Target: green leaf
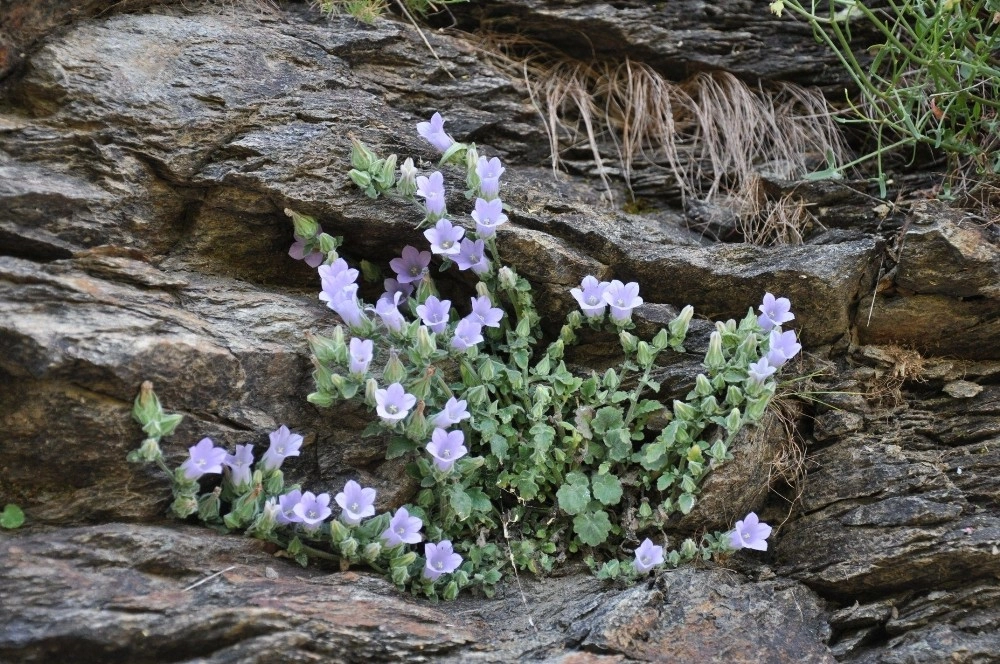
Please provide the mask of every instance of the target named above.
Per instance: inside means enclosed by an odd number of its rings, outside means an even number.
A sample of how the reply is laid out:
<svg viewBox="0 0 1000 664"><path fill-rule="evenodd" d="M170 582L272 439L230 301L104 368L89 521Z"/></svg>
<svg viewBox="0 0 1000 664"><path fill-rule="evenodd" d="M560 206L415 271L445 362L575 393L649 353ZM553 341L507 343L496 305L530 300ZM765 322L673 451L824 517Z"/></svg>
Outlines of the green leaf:
<svg viewBox="0 0 1000 664"><path fill-rule="evenodd" d="M417 449L418 445L409 439L402 436L393 436L389 443L386 455L387 460L398 458L413 450Z"/></svg>
<svg viewBox="0 0 1000 664"><path fill-rule="evenodd" d="M556 495L560 508L572 516L581 513L586 508L590 501L590 492L587 485L587 481L584 475L584 479L582 483L567 483L562 485L558 490ZM579 473L572 473L569 475L579 475Z"/></svg>
<svg viewBox="0 0 1000 664"><path fill-rule="evenodd" d="M626 430L618 428L607 432L604 439L608 449L608 454L611 459L615 461L624 461L630 457L632 451L631 438Z"/></svg>
<svg viewBox="0 0 1000 664"><path fill-rule="evenodd" d="M540 422L533 425L529 431L532 437L534 448L536 454L545 454L551 446L555 436L555 429L551 426Z"/></svg>
<svg viewBox="0 0 1000 664"><path fill-rule="evenodd" d="M538 494L539 488L535 480L535 473L530 471L519 474L511 479L511 484L517 491L520 497L524 500L533 500Z"/></svg>
<svg viewBox="0 0 1000 664"><path fill-rule="evenodd" d="M619 403L626 400L630 398L630 393L623 391L616 391L611 394L610 401L613 403Z"/></svg>
<svg viewBox="0 0 1000 664"><path fill-rule="evenodd" d="M508 450L508 442L505 437L494 433L489 439L490 447L492 454L497 457L500 461L504 461L506 459Z"/></svg>
<svg viewBox="0 0 1000 664"><path fill-rule="evenodd" d="M452 508L458 516L459 520L464 521L470 516L473 508L473 502L471 497L459 486L455 485L450 493L449 502Z"/></svg>
<svg viewBox="0 0 1000 664"><path fill-rule="evenodd" d="M489 498L481 489L475 488L470 488L466 490L466 492L472 501L473 510L478 512L489 513L492 509L492 504Z"/></svg>
<svg viewBox="0 0 1000 664"><path fill-rule="evenodd" d="M644 399L637 403L634 413L636 417L656 412L663 409L664 407L662 403L656 400Z"/></svg>
<svg viewBox="0 0 1000 664"><path fill-rule="evenodd" d="M618 504L622 497L623 491L621 483L617 476L610 474L598 474L592 477L592 484L593 496L604 505L613 505Z"/></svg>
<svg viewBox="0 0 1000 664"><path fill-rule="evenodd" d="M682 493L678 499L678 507L683 514L687 514L690 513L694 506L696 501L695 496L689 493Z"/></svg>
<svg viewBox="0 0 1000 664"><path fill-rule="evenodd" d="M2 513L0 513L0 527L7 529L16 529L23 525L26 517L20 507L14 504L6 504Z"/></svg>
<svg viewBox="0 0 1000 664"><path fill-rule="evenodd" d="M597 546L606 541L611 529L611 524L606 512L600 509L599 511L582 513L575 516L573 521L574 531L583 543L592 546Z"/></svg>
<svg viewBox="0 0 1000 664"><path fill-rule="evenodd" d="M610 406L606 406L599 409L591 422L591 428L597 434L602 435L611 429L617 429L623 427L623 416L620 409Z"/></svg>
<svg viewBox="0 0 1000 664"><path fill-rule="evenodd" d="M676 480L676 476L672 473L665 473L658 478L656 487L660 492L664 491L673 485Z"/></svg>

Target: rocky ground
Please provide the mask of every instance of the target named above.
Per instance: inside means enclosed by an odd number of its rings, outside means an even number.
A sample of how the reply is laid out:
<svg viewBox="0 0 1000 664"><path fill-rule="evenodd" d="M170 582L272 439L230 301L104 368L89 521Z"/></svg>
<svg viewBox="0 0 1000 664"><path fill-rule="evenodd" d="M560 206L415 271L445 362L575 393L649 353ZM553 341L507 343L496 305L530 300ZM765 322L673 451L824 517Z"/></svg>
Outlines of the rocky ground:
<svg viewBox="0 0 1000 664"><path fill-rule="evenodd" d="M345 16L325 18L301 4L265 14L170 2L76 2L3 0L0 14L0 498L24 506L29 526L0 536L0 662L86 661L131 662L496 661L965 662L1000 662L1000 254L994 227L933 202L902 206L887 216L876 200L818 189L804 194L824 203L829 228L803 245L770 248L710 242L688 227L679 208L635 216L600 203L601 185L582 178L556 179L544 165L549 141L522 84L491 64L471 38L451 28L426 31L444 66L437 64L408 23L388 18L369 27ZM807 358L800 370L817 370L797 410L798 467L780 426L766 435L773 489L743 496L777 527L770 552L666 572L630 590L602 585L577 566L556 578L507 583L497 600L469 597L436 606L401 595L379 577L300 567L268 554L256 542L166 521L164 481L124 460L141 436L128 414L140 382L151 379L167 408L188 415L166 450L177 461L192 442L208 434L224 445L254 440L284 422L305 433L307 445L292 471L317 490L338 489L351 477L378 488L381 510L405 501L411 488L384 452L356 440L367 416L349 408L318 410L304 401L312 385L304 332L332 327L333 316L317 299L315 273L286 256L292 235L284 207L315 216L329 233L344 236L347 257L383 263L416 238L417 210L361 196L346 176L350 132L381 151L434 158L413 128L439 109L455 135L506 161L505 200L513 210L499 240L554 322L573 306L567 290L585 274L639 281L647 305L639 311L645 329L686 303L708 318L740 316L767 290L791 297ZM806 33L785 32L803 45L797 58L764 58L771 22L765 4L513 2L499 0L452 7L456 26L518 27L571 53L590 43L601 56L643 59L668 75L721 66L745 76L836 86L840 82ZM705 501L731 490L738 474L706 488ZM693 374L684 363L662 369L679 386Z"/></svg>

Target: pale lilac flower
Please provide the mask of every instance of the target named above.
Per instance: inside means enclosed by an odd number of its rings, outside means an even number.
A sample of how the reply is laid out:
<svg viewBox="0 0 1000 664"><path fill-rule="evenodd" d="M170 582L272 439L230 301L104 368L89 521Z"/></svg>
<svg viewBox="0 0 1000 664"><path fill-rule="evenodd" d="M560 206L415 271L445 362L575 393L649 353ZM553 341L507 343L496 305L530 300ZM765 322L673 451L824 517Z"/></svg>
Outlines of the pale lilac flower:
<svg viewBox="0 0 1000 664"><path fill-rule="evenodd" d="M404 318L398 309L398 305L403 296L401 291L395 292L391 301L382 296L377 302L375 307L375 311L385 325L388 330L392 332L400 332L406 322Z"/></svg>
<svg viewBox="0 0 1000 664"><path fill-rule="evenodd" d="M415 544L422 540L422 536L419 532L423 525L422 521L419 517L411 516L405 507L400 507L391 519L389 526L380 536L390 548L404 543Z"/></svg>
<svg viewBox="0 0 1000 664"><path fill-rule="evenodd" d="M349 354L350 358L349 371L353 374L364 374L367 370L373 356L373 341L369 339L364 340L356 338L352 338L349 344Z"/></svg>
<svg viewBox="0 0 1000 664"><path fill-rule="evenodd" d="M248 444L244 445L237 445L235 455L226 454L225 458L223 463L231 469L231 481L234 486L238 487L249 484L251 480L251 468L254 460L252 454L253 444Z"/></svg>
<svg viewBox="0 0 1000 664"><path fill-rule="evenodd" d="M471 214L476 223L477 232L482 239L486 239L494 236L498 226L508 221L508 217L503 213L502 203L499 198L488 201L477 197L474 209Z"/></svg>
<svg viewBox="0 0 1000 664"><path fill-rule="evenodd" d="M459 351L464 351L484 341L482 334L482 326L477 322L469 318L463 318L458 323L455 329L454 336L451 341L451 347Z"/></svg>
<svg viewBox="0 0 1000 664"><path fill-rule="evenodd" d="M315 526L323 521L331 515L332 511L328 506L330 501L330 497L328 493L323 493L316 496L312 492L308 492L303 493L299 501L293 508L293 513L299 518L300 522L310 526Z"/></svg>
<svg viewBox="0 0 1000 664"><path fill-rule="evenodd" d="M422 574L430 580L434 581L444 574L454 572L461 564L463 559L460 554L454 553L452 543L448 540L442 540L439 544L429 543L425 544L425 553L426 563Z"/></svg>
<svg viewBox="0 0 1000 664"><path fill-rule="evenodd" d="M227 454L224 448L215 447L211 439L206 437L193 446L189 448L189 458L181 464L185 477L192 480L197 479L204 474L222 473L223 465Z"/></svg>
<svg viewBox="0 0 1000 664"><path fill-rule="evenodd" d="M278 497L279 512L277 518L278 524L300 523L301 519L295 512L295 507L300 501L302 497L302 492L296 489Z"/></svg>
<svg viewBox="0 0 1000 664"><path fill-rule="evenodd" d="M390 260L390 266L398 276L398 283L407 284L420 281L426 273L431 260L431 253L426 251L421 252L414 247L408 245L403 249L401 257Z"/></svg>
<svg viewBox="0 0 1000 664"><path fill-rule="evenodd" d="M299 455L303 439L301 435L291 432L284 424L269 434L270 444L261 461L264 471L278 469L286 457Z"/></svg>
<svg viewBox="0 0 1000 664"><path fill-rule="evenodd" d="M298 233L294 233L295 241L290 247L288 251L289 256L296 260L302 260L311 267L315 268L322 264L324 259L324 254L316 250L312 251L308 254L305 253L305 241ZM318 232L322 232L321 227Z"/></svg>
<svg viewBox="0 0 1000 664"><path fill-rule="evenodd" d="M386 422L395 423L405 418L416 403L416 397L406 392L400 383L396 382L385 389L379 389L375 390L376 410L377 414Z"/></svg>
<svg viewBox="0 0 1000 664"><path fill-rule="evenodd" d="M752 363L748 366L748 373L751 380L758 384L762 384L765 380L776 372L777 368L768 363L767 357L762 357L758 362Z"/></svg>
<svg viewBox="0 0 1000 664"><path fill-rule="evenodd" d="M432 253L449 256L454 256L460 253L461 248L459 243L465 233L465 229L454 225L448 219L439 219L434 228L426 230L423 234L430 244Z"/></svg>
<svg viewBox="0 0 1000 664"><path fill-rule="evenodd" d="M655 545L647 537L635 551L635 558L634 565L637 571L641 573L647 572L657 565L663 564L664 560L663 547Z"/></svg>
<svg viewBox="0 0 1000 664"><path fill-rule="evenodd" d="M471 298L472 304L472 311L466 318L474 321L485 327L500 328L500 322L504 315L503 309L492 306L492 302L488 296L479 296L481 297Z"/></svg>
<svg viewBox="0 0 1000 664"><path fill-rule="evenodd" d="M797 342L795 332L792 330L782 332L780 329L774 329L770 332L769 343L769 349L766 358L770 366L780 367L788 360L795 356L801 349L801 345Z"/></svg>
<svg viewBox="0 0 1000 664"><path fill-rule="evenodd" d="M375 515L374 503L376 495L376 490L372 488L362 488L355 480L349 480L346 484L343 491L336 495L335 500L342 509L341 519L348 525L358 525L364 517Z"/></svg>
<svg viewBox="0 0 1000 664"><path fill-rule="evenodd" d="M435 333L442 333L446 327L449 320L450 304L450 300L440 300L436 296L432 295L427 297L424 303L416 307L416 312L424 323Z"/></svg>
<svg viewBox="0 0 1000 664"><path fill-rule="evenodd" d="M437 468L443 471L450 471L456 461L467 454L468 450L464 445L464 433L460 430L448 432L441 428L435 428L431 440L425 448L434 458L434 462Z"/></svg>
<svg viewBox="0 0 1000 664"><path fill-rule="evenodd" d="M571 289L571 293L580 306L583 313L589 317L598 317L603 315L606 305L604 295L610 285L608 282L600 282L593 276L588 275L582 280L581 287Z"/></svg>
<svg viewBox="0 0 1000 664"><path fill-rule="evenodd" d="M471 414L467 411L467 401L450 397L446 403L443 410L432 417L430 421L434 426L445 430L450 425L458 424L463 420L471 418Z"/></svg>
<svg viewBox="0 0 1000 664"><path fill-rule="evenodd" d="M425 176L416 177L417 187L416 195L424 198L426 208L429 213L439 217L444 215L446 211L446 203L443 176L440 171L435 171L429 177Z"/></svg>
<svg viewBox="0 0 1000 664"><path fill-rule="evenodd" d="M485 244L482 239L472 240L465 238L461 240L459 253L452 258L461 270L471 269L475 274L480 275L486 272L490 269L490 263L485 254Z"/></svg>
<svg viewBox="0 0 1000 664"><path fill-rule="evenodd" d="M329 265L320 266L317 271L321 278L324 290L332 293L340 290L344 287L356 283L359 273L357 269L350 268L343 258L338 258L335 262Z"/></svg>
<svg viewBox="0 0 1000 664"><path fill-rule="evenodd" d="M391 302L393 301L393 296L398 292L402 294L402 299L406 299L413 293L414 289L413 283L402 282L392 278L386 278L383 283L385 291L379 299L385 299Z"/></svg>
<svg viewBox="0 0 1000 664"><path fill-rule="evenodd" d="M736 522L734 530L729 533L729 544L734 549L747 548L760 551L767 551L767 540L773 529L768 524L760 522L757 515L751 511L744 519Z"/></svg>
<svg viewBox="0 0 1000 664"><path fill-rule="evenodd" d="M618 322L630 319L632 309L643 304L643 299L638 295L639 286L635 281L624 285L621 281L613 280L608 287L603 296L606 303L610 305L611 317Z"/></svg>
<svg viewBox="0 0 1000 664"><path fill-rule="evenodd" d="M790 311L790 300L787 298L775 298L772 293L767 292L763 299L763 303L758 307L761 313L758 318L758 322L765 332L770 331L776 326L780 327L784 323L788 322L796 318Z"/></svg>
<svg viewBox="0 0 1000 664"><path fill-rule="evenodd" d="M351 284L335 289L333 282L323 281L324 290L319 295L319 299L326 302L328 307L338 314L350 328L360 327L365 320L364 315L357 297L358 284Z"/></svg>
<svg viewBox="0 0 1000 664"><path fill-rule="evenodd" d="M455 142L453 138L445 132L443 125L445 121L439 112L435 112L429 122L421 122L417 124L417 128L418 134L429 142L439 151L443 153L447 151Z"/></svg>
<svg viewBox="0 0 1000 664"><path fill-rule="evenodd" d="M476 168L476 172L480 180L480 192L485 199L490 200L496 199L499 193L499 178L505 170L502 166L500 160L495 157L489 160L484 156L479 158Z"/></svg>

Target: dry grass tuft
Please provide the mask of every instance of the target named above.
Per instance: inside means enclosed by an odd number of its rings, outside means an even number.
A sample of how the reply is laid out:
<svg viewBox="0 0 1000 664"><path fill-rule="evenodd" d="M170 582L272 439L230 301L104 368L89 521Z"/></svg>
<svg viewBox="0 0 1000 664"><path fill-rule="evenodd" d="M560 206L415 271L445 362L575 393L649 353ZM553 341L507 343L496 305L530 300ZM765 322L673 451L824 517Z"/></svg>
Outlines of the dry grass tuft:
<svg viewBox="0 0 1000 664"><path fill-rule="evenodd" d="M727 72L700 73L680 83L667 80L649 66L627 60L623 63L585 62L557 54L524 37L492 36L484 43L484 49L501 68L525 81L532 102L542 118L548 135L553 169L558 169L564 151L587 143L609 195L612 189L601 151L613 150L625 181L630 188L634 166L640 163L660 170L677 182L682 199L714 200L735 193L737 201L749 198L757 187L756 173L763 168L785 179L797 179L828 154L838 161L846 160L849 151L821 93L785 83L753 88ZM769 238L795 237L788 229L759 233ZM783 211L784 218L775 217L771 224L782 227L792 222L793 215Z"/></svg>

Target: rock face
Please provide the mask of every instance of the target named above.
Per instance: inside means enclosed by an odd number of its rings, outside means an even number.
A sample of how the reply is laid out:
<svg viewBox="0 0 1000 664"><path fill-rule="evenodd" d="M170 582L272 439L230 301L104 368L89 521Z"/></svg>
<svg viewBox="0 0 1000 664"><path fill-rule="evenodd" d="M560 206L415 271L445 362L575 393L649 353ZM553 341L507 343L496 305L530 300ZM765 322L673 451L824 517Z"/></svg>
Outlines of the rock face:
<svg viewBox="0 0 1000 664"><path fill-rule="evenodd" d="M555 179L544 169L547 135L525 92L461 35L427 30L427 38L452 75L438 66L408 23L385 19L369 27L345 16L322 19L303 6L259 15L163 2L86 2L68 17L62 3L1 0L0 10L0 318L0 497L25 507L30 527L0 538L0 661L54 661L71 651L90 661L322 661L356 652L359 660L602 661L702 660L820 662L993 661L1000 648L1000 489L998 485L1000 257L992 232L944 208L917 209L897 237L861 233L875 213L846 217L804 246L767 248L708 243L672 210L637 216L599 205L599 183ZM567 289L587 274L640 282L647 305L639 313L644 334L673 309L691 303L704 317L742 317L766 290L792 298L803 343L827 373L814 379L820 404L807 402L797 434L808 460L804 482L767 494L768 477L796 475L784 426L765 433L753 472L717 480L720 504L739 500L780 526L767 568L740 554L731 562L754 580L718 567L680 569L628 590L604 587L585 574L525 582L526 610L515 583L496 601L472 598L436 607L407 599L373 576L293 567L248 541L179 526L157 526L168 499L158 478L124 461L141 436L128 414L139 383L151 379L168 409L188 415L165 451L176 462L198 438L264 444L266 432L283 422L306 434L306 447L289 472L320 491L340 488L349 477L378 488L380 510L408 499L399 469L359 436L367 415L348 407L320 411L304 401L312 385L304 332L331 328L336 319L316 298L316 273L286 256L292 235L284 207L316 216L328 233L344 236L346 257L383 264L417 238L418 211L393 200L364 198L345 175L351 133L381 152L435 159L413 128L437 109L444 113L454 136L503 157L511 222L499 234L505 258L531 280L551 328L574 306ZM665 74L720 66L746 76L841 84L805 34L809 66L754 55L731 46L763 47L772 28L766 10L737 3L514 3L497 0L453 8L459 25L519 26L569 52L580 52L588 37L603 55L644 59ZM695 354L663 370L666 389L686 390L699 362ZM186 586L225 568L223 575L188 591ZM448 208L469 208L457 193Z"/></svg>

